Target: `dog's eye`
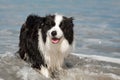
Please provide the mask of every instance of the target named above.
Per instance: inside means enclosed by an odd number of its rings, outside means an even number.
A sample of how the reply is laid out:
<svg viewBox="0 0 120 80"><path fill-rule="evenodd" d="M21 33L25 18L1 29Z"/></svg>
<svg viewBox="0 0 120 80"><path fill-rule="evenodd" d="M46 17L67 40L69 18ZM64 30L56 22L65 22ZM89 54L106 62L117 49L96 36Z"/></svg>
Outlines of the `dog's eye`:
<svg viewBox="0 0 120 80"><path fill-rule="evenodd" d="M51 26L55 26L55 22L53 20L51 23Z"/></svg>
<svg viewBox="0 0 120 80"><path fill-rule="evenodd" d="M62 21L59 26L63 29L64 27L64 23Z"/></svg>
<svg viewBox="0 0 120 80"><path fill-rule="evenodd" d="M53 21L49 21L45 23L47 24L45 25L52 26L50 27L55 26L55 22Z"/></svg>

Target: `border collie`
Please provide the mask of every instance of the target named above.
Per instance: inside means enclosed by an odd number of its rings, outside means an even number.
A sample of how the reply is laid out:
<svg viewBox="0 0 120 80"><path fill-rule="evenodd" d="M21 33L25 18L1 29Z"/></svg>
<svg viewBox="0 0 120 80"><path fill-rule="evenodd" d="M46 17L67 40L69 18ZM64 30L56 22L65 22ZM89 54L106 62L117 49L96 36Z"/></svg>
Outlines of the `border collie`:
<svg viewBox="0 0 120 80"><path fill-rule="evenodd" d="M19 46L19 50L18 52L21 58L26 61L29 61L32 67L38 69L40 72L42 74L47 77L48 77L52 76L49 74L53 71L57 70L61 70L64 62L64 59L67 55L69 53L72 51L72 47L74 38L73 27L73 19L71 16L70 18L60 15L56 14L54 15L50 15L43 17L42 17L35 15L29 15L26 20L24 24L23 23L20 33L20 35L19 40L20 38Z"/></svg>

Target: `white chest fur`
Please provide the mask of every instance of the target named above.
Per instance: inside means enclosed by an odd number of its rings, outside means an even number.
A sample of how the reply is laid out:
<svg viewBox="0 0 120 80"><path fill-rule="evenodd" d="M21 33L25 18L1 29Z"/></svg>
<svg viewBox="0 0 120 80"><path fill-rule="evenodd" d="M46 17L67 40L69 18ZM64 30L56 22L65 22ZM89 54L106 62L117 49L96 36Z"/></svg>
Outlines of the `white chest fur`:
<svg viewBox="0 0 120 80"><path fill-rule="evenodd" d="M46 64L47 62L48 68L49 69L57 69L55 68L60 69L63 63L64 59L67 54L71 52L72 47L71 47L66 39L62 38L60 42L57 44L55 44L51 43L51 41L49 37L50 36L47 36L46 43L43 43L41 32L41 31L40 29L38 34L39 36L39 40L38 45L39 43L38 47L40 51L40 53L41 51L45 59Z"/></svg>

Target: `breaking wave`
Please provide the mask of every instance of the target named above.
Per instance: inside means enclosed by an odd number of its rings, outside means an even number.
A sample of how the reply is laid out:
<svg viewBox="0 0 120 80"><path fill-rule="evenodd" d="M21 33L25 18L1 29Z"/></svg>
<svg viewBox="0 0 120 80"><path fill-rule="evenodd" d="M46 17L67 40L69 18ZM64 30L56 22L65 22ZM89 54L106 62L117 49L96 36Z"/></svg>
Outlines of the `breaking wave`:
<svg viewBox="0 0 120 80"><path fill-rule="evenodd" d="M73 54L69 55L65 60L65 64L67 65L67 68L62 71L57 72L56 74L56 78L52 79L53 78L46 78L39 73L37 71L30 67L30 65L22 60L14 54L10 52L8 52L4 54L0 54L0 80L120 80L120 63L114 61L114 63L111 58L110 60L106 58L107 60L103 60L106 59L103 57L95 57L97 56L90 57L83 55L77 54L79 55ZM98 59L99 58L101 59Z"/></svg>

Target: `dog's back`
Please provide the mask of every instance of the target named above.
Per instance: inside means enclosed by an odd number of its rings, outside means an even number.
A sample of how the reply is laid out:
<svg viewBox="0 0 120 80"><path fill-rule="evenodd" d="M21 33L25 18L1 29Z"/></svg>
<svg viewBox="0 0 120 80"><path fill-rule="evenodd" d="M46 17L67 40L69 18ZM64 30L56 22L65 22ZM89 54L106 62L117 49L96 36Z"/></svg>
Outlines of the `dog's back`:
<svg viewBox="0 0 120 80"><path fill-rule="evenodd" d="M18 51L21 58L26 61L31 61L29 62L33 65L31 66L35 68L40 68L41 65L45 65L44 60L44 59L41 54L39 50L38 49L38 27L39 29L43 19L42 18L35 15L32 15L28 16L28 17L26 21L22 26L20 33L20 38L19 36L20 41L19 46L19 51Z"/></svg>

